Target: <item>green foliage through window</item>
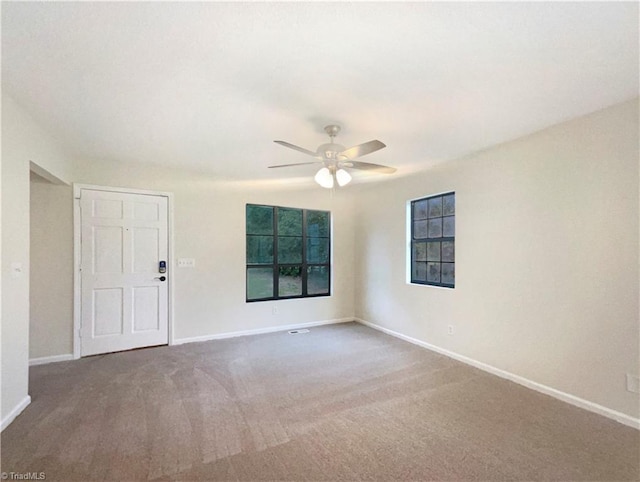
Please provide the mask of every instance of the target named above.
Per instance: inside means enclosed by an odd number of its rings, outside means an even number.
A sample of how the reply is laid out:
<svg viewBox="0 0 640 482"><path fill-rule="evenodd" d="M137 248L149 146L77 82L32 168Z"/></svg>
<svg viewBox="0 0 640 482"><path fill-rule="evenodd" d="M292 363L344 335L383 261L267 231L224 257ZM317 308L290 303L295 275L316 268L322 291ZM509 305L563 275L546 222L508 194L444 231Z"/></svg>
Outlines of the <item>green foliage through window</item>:
<svg viewBox="0 0 640 482"><path fill-rule="evenodd" d="M330 212L322 211L246 204L246 301L258 301L315 296L326 296L330 294Z"/></svg>

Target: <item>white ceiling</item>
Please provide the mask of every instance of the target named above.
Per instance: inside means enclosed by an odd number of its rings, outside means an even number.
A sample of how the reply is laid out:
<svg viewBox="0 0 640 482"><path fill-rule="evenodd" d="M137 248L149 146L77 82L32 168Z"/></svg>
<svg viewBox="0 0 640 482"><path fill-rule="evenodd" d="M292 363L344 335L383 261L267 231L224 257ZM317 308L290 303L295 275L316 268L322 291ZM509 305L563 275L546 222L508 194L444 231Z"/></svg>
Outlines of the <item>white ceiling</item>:
<svg viewBox="0 0 640 482"><path fill-rule="evenodd" d="M638 3L623 3L100 3L2 2L2 87L40 121L84 158L165 164L200 171L222 179L250 180L309 177L316 171L313 166L268 170L267 165L311 160L302 154L271 142L278 138L312 150L328 140L322 126L337 122L344 128L337 141L349 147L376 138L389 146L361 160L398 167L398 176L524 135L539 129L638 96ZM377 180L381 174L366 174Z"/></svg>

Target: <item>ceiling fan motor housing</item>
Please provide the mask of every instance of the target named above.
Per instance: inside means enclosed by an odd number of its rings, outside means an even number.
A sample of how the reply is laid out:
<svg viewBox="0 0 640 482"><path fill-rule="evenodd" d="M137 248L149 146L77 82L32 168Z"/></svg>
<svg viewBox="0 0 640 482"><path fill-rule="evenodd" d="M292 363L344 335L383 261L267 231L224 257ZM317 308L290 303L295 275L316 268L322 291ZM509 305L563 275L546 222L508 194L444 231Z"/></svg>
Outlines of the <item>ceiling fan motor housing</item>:
<svg viewBox="0 0 640 482"><path fill-rule="evenodd" d="M317 154L322 156L324 160L330 160L334 161L339 159L337 159L338 154L345 150L345 147L339 144L333 143L327 143L319 146L317 150Z"/></svg>

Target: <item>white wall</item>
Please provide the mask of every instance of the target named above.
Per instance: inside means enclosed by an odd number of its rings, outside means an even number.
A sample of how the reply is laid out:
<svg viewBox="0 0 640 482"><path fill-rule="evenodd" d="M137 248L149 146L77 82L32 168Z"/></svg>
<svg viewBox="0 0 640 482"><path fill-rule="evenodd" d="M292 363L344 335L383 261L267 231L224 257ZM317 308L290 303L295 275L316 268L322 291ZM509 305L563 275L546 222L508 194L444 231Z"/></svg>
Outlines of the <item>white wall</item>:
<svg viewBox="0 0 640 482"><path fill-rule="evenodd" d="M30 359L35 359L73 353L73 345L72 330L68 328L73 319L73 235L72 220L73 214L71 186L54 184L31 172L30 189L30 308L29 353Z"/></svg>
<svg viewBox="0 0 640 482"><path fill-rule="evenodd" d="M177 340L301 323L350 318L354 316L352 203L347 190L334 193L316 186L299 189L209 181L205 175L192 174L151 166L127 166L115 163L82 161L78 163L74 181L83 183L173 192L175 202L174 230L175 242L175 258L196 258L196 268L173 268L172 280L175 287L175 305L174 332ZM331 210L333 220L333 254L334 260L332 297L245 303L245 203L251 203ZM278 315L271 314L273 304L278 305Z"/></svg>
<svg viewBox="0 0 640 482"><path fill-rule="evenodd" d="M1 419L3 428L28 402L29 298L29 195L30 161L38 165L41 169L63 180L69 179L72 166L63 148L49 135L41 129L10 97L2 93L2 216L2 279L1 376ZM10 270L13 263L21 263L22 273L18 276Z"/></svg>
<svg viewBox="0 0 640 482"><path fill-rule="evenodd" d="M625 391L625 373L639 374L639 275L638 99L562 124L411 177L359 189L356 219L356 273L356 317L637 418L640 414L637 394ZM456 285L455 290L406 284L405 279L406 232L405 213L407 200L447 191L456 191ZM447 325L454 325L455 335L447 336Z"/></svg>

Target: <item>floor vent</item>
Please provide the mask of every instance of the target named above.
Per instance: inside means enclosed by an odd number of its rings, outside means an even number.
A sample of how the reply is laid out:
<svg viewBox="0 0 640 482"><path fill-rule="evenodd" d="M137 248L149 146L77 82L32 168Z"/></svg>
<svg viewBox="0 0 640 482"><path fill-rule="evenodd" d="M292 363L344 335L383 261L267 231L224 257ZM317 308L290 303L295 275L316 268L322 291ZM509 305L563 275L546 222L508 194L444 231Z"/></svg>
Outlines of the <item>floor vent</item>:
<svg viewBox="0 0 640 482"><path fill-rule="evenodd" d="M308 333L310 331L307 329L300 329L296 330L291 330L287 332L292 335Z"/></svg>

